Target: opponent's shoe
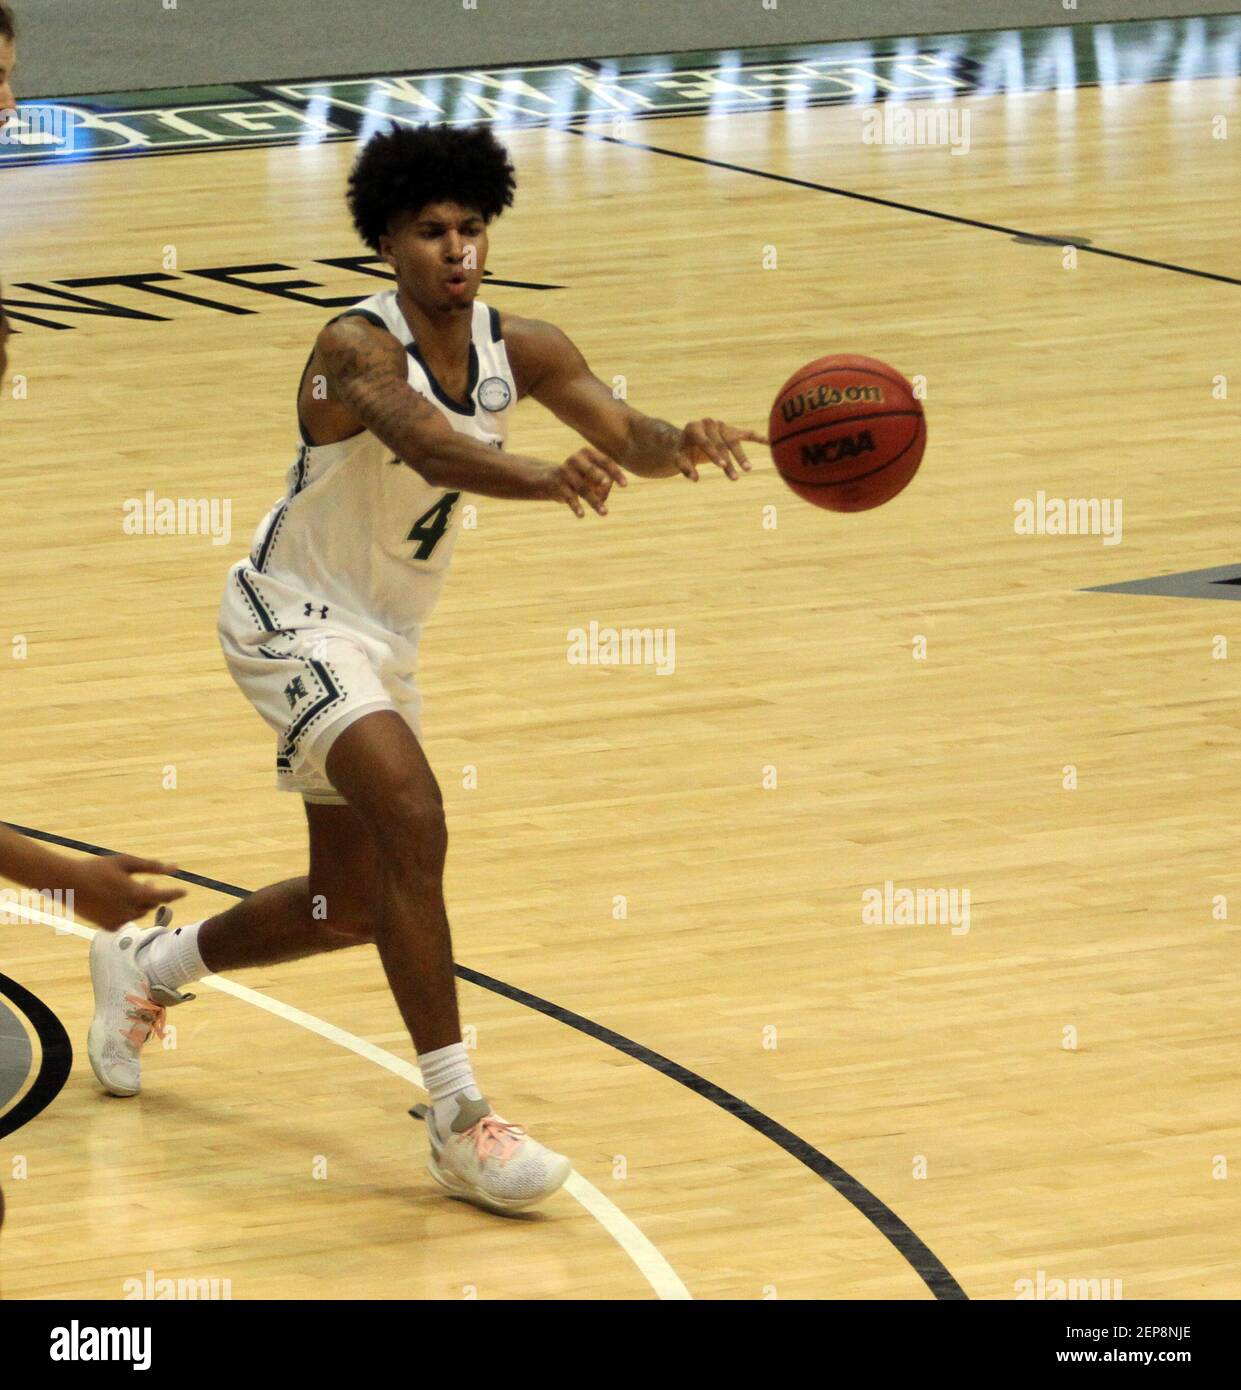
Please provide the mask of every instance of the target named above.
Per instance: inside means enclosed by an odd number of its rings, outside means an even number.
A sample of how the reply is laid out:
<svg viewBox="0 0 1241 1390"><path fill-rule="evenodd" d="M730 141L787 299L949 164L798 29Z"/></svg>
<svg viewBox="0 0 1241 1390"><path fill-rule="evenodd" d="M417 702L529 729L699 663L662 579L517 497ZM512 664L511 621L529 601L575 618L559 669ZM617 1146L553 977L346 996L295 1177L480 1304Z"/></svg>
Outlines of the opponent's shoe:
<svg viewBox="0 0 1241 1390"><path fill-rule="evenodd" d="M430 1141L429 1172L448 1193L496 1212L506 1213L524 1210L546 1199L563 1185L573 1168L569 1159L532 1140L524 1130L493 1113L487 1100L458 1099L458 1111L446 1134L436 1127L433 1108L427 1106L424 1116Z"/></svg>
<svg viewBox="0 0 1241 1390"><path fill-rule="evenodd" d="M157 910L155 927L143 929L132 924L114 932L97 930L90 948L90 966L95 998L95 1011L88 1034L88 1055L94 1074L112 1095L126 1097L138 1094L141 1088L140 1051L152 1034L163 1038L166 1008L192 999L196 996L153 985L135 958L141 945L157 933L166 930L172 913L163 906Z"/></svg>

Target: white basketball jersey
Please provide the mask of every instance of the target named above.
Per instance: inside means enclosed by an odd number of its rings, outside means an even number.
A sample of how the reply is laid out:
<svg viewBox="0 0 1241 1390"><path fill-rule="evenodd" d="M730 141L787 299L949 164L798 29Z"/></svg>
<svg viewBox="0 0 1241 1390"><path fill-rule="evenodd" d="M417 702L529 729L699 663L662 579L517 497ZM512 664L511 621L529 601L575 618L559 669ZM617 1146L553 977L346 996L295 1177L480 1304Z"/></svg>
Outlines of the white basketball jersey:
<svg viewBox="0 0 1241 1390"><path fill-rule="evenodd" d="M243 591L260 625L270 631L308 626L308 620L375 627L416 644L441 590L460 529L461 493L431 485L368 430L335 444L317 446L306 440L304 429L302 446L287 476L287 493L262 522L256 532ZM409 384L439 410L454 430L493 447L504 447L509 412L516 402L517 391L499 328L499 312L475 301L469 352L468 405L447 397L425 363L398 304L395 289L369 297L341 316L360 314L393 334L406 348Z"/></svg>

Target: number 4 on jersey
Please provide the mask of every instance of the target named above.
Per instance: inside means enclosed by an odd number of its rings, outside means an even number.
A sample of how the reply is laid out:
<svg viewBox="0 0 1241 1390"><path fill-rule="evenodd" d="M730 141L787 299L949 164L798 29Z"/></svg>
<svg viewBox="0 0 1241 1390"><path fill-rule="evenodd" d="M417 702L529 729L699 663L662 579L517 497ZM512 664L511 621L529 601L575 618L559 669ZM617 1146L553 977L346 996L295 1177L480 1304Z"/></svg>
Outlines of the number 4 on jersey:
<svg viewBox="0 0 1241 1390"><path fill-rule="evenodd" d="M460 496L460 492L446 492L440 500L416 521L407 539L420 543L412 559L420 561L428 560L449 526L453 509Z"/></svg>

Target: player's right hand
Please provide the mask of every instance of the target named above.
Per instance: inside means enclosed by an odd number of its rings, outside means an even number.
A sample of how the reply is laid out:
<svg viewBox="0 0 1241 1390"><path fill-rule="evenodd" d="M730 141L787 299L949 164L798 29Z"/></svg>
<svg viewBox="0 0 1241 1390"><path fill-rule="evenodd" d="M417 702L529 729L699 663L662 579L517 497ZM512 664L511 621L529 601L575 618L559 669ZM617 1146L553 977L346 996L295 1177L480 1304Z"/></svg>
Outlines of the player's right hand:
<svg viewBox="0 0 1241 1390"><path fill-rule="evenodd" d="M114 931L132 921L137 921L158 906L185 897L185 889L155 885L132 876L139 873L168 875L177 872L175 867L125 854L119 854L81 862L72 877L73 911L107 931Z"/></svg>
<svg viewBox="0 0 1241 1390"><path fill-rule="evenodd" d="M584 517L582 498L600 515L607 515L606 501L614 482L627 487L627 479L621 467L607 456L590 447L584 447L572 455L562 464L550 467L545 477L547 491L543 494L550 500L561 501L570 507L578 517Z"/></svg>

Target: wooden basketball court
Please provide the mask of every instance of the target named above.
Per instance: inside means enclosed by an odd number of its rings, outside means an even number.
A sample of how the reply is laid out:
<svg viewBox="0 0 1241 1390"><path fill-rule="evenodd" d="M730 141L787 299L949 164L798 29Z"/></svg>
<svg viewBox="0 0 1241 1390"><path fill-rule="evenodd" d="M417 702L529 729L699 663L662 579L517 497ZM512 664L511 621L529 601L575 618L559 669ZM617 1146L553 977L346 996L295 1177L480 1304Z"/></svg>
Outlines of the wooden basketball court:
<svg viewBox="0 0 1241 1390"><path fill-rule="evenodd" d="M1236 72L1187 78L1173 66L1145 82L942 92L907 103L970 113L970 150L865 139L866 101L501 124L519 174L517 205L493 226L487 303L558 322L638 408L679 422L706 414L762 429L776 388L800 363L830 351L866 352L923 381L930 442L919 477L888 507L849 517L812 509L784 488L765 451L742 481L632 481L605 518L482 498L421 651L426 745L449 807L448 899L476 1070L493 1100L575 1161L578 1179L535 1217L507 1221L444 1199L426 1174L413 1054L371 947L237 975L170 1015L175 1047L149 1047L140 1099L104 1097L86 1064L87 933L15 920L0 928L0 969L55 1012L73 1044L72 1075L51 1104L0 1142L8 1215L0 1247L5 1297L121 1298L156 1279L213 1281L235 1298L1013 1298L1056 1280L1113 1281L1127 1298L1238 1298L1235 1046L1239 608L1198 598L1094 588L1236 564L1241 81ZM177 919L190 921L304 867L301 803L274 790L272 737L229 681L213 631L224 575L275 498L297 445L293 391L315 331L340 302L375 292L342 202L352 139L0 168L5 274L25 399L4 399L0 566L4 819L85 846L163 856L195 877ZM1023 500L1122 500L1121 536L1019 533ZM674 665L571 662L573 631L674 632ZM162 499L230 502L229 536L142 533ZM563 457L575 440L530 402L510 438L522 453ZM899 890L949 890L967 910L950 921L901 921ZM131 313L57 312L75 296ZM115 279L153 273L176 299Z"/></svg>

